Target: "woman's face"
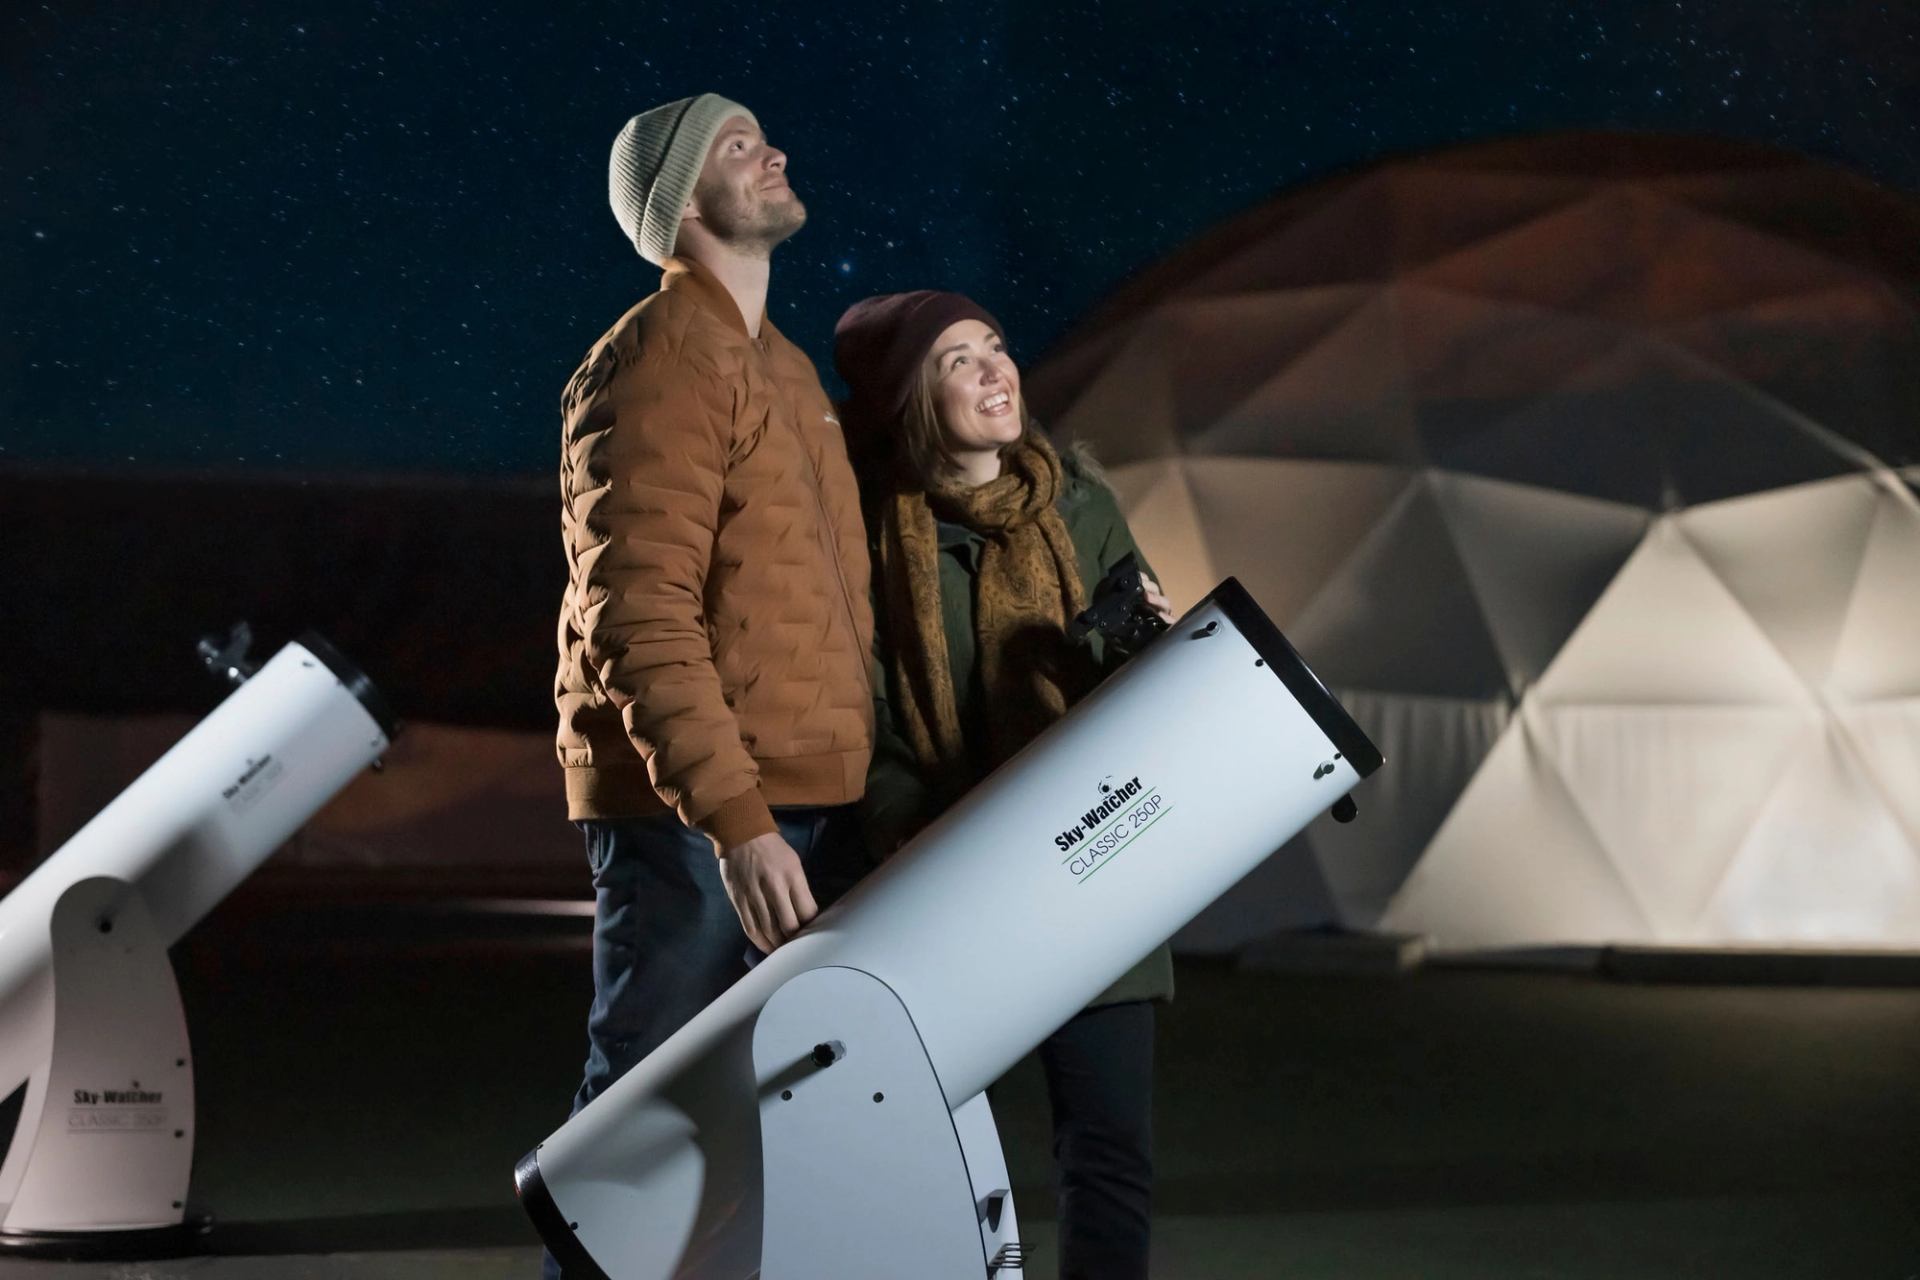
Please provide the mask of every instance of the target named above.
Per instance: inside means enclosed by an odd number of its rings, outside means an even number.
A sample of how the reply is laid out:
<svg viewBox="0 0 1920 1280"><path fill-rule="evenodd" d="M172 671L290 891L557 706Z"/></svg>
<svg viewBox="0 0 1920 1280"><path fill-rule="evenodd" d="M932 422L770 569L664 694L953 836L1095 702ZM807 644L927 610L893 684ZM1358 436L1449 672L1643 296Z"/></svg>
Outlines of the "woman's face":
<svg viewBox="0 0 1920 1280"><path fill-rule="evenodd" d="M1022 426L1019 374L999 334L977 319L965 319L948 326L933 343L928 359L936 409L948 445L965 466L969 456L995 452L1021 438Z"/></svg>

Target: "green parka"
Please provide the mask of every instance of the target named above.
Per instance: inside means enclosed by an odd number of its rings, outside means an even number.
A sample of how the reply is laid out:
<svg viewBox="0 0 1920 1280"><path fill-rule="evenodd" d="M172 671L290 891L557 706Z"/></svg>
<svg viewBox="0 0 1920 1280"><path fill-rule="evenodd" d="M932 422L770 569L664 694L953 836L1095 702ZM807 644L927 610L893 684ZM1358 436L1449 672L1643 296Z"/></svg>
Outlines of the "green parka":
<svg viewBox="0 0 1920 1280"><path fill-rule="evenodd" d="M884 856L939 815L986 774L985 763L979 763L962 778L934 779L924 777L895 708L891 663L881 661L875 670L875 744L861 810L875 855ZM985 537L969 528L942 520L937 522L942 613L951 673L965 738L984 757L986 704L977 652L974 618L975 580ZM1064 489L1056 505L1076 551L1081 578L1089 597L1108 570L1128 554L1135 554L1144 572L1151 573L1109 488L1069 450L1062 454ZM1145 999L1170 999L1174 990L1170 951L1162 943L1092 1002L1093 1006ZM877 630L877 643L883 650L893 642L883 616ZM1110 669L1095 637L1095 657L1103 669Z"/></svg>

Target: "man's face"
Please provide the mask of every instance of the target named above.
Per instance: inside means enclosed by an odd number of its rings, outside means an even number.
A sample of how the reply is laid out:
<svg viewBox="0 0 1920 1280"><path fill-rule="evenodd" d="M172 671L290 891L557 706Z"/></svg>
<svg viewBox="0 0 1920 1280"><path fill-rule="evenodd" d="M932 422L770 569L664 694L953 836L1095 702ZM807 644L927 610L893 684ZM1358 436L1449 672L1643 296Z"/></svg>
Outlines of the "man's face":
<svg viewBox="0 0 1920 1280"><path fill-rule="evenodd" d="M696 219L716 238L746 252L766 252L793 234L805 222L806 210L786 181L786 155L768 143L758 128L746 117L729 118L713 142L682 221Z"/></svg>

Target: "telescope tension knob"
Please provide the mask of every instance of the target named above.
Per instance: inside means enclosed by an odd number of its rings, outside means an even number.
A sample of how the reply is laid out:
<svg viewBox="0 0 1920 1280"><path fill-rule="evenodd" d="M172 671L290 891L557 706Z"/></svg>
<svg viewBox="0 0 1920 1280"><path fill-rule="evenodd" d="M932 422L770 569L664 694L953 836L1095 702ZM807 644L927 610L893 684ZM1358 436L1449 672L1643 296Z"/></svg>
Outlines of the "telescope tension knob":
<svg viewBox="0 0 1920 1280"><path fill-rule="evenodd" d="M811 1054L811 1059L816 1066L823 1069L832 1065L846 1054L844 1047L839 1041L817 1043Z"/></svg>
<svg viewBox="0 0 1920 1280"><path fill-rule="evenodd" d="M203 637L197 644L196 650L202 662L212 672L236 687L242 685L259 670L260 664L251 658L249 652L253 639L250 625L244 620L233 626L224 640L216 636Z"/></svg>

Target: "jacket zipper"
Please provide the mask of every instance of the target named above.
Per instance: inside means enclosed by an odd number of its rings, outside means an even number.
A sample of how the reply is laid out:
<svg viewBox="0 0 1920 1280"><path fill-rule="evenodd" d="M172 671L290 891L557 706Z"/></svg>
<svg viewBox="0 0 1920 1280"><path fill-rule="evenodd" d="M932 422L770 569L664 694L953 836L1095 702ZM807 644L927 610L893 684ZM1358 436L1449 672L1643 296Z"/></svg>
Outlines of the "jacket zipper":
<svg viewBox="0 0 1920 1280"><path fill-rule="evenodd" d="M819 517L819 536L833 566L840 589L845 619L861 681L871 696L869 663L866 656L860 653L859 632L842 559L824 498L824 483L814 451L810 448L796 419L792 428L805 458ZM763 338L754 338L753 342L764 358L770 359L770 352ZM778 385L768 369L769 382Z"/></svg>
<svg viewBox="0 0 1920 1280"><path fill-rule="evenodd" d="M869 685L870 673L866 657L860 653L858 627L844 570L844 566L824 500L823 483L809 453L809 468L813 477L814 494L821 521L821 535L826 544L840 586L844 612L863 685Z"/></svg>

